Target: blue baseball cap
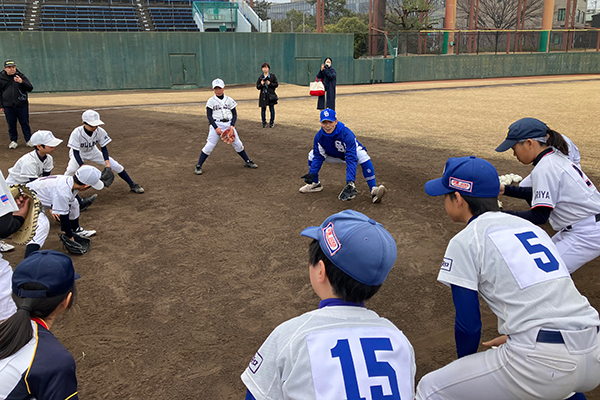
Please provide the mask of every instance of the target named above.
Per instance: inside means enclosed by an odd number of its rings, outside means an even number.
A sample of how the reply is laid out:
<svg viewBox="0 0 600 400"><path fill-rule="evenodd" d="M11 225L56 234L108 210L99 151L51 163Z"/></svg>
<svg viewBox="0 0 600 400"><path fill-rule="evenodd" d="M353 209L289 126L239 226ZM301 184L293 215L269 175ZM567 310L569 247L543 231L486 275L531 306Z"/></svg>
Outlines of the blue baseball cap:
<svg viewBox="0 0 600 400"><path fill-rule="evenodd" d="M466 196L485 198L491 198L499 196L500 185L497 171L491 163L483 159L470 156L471 157L449 158L446 163L442 178L431 180L425 183L425 190L428 195L433 196L438 196L454 192L458 192Z"/></svg>
<svg viewBox="0 0 600 400"><path fill-rule="evenodd" d="M517 143L523 140L543 137L546 138L548 126L540 120L533 118L523 118L509 125L509 130L506 138L495 150L498 152L503 152L508 150L511 148Z"/></svg>
<svg viewBox="0 0 600 400"><path fill-rule="evenodd" d="M335 110L327 108L320 112L320 122L327 121L335 121L337 118Z"/></svg>
<svg viewBox="0 0 600 400"><path fill-rule="evenodd" d="M52 250L43 250L34 252L17 265L13 273L12 280L12 290L15 295L22 298L41 298L54 297L66 293L73 287L75 280L79 279L80 275L75 272L71 258L65 254ZM34 283L45 286L47 289L33 290L27 290L20 288L23 284Z"/></svg>
<svg viewBox="0 0 600 400"><path fill-rule="evenodd" d="M361 213L351 210L345 210L329 217L319 226L308 227L302 231L301 235L315 239L319 242L320 247L331 262L341 270L356 280L368 286L374 286L381 285L385 280L397 257L397 247L395 241L388 231L381 224Z"/></svg>

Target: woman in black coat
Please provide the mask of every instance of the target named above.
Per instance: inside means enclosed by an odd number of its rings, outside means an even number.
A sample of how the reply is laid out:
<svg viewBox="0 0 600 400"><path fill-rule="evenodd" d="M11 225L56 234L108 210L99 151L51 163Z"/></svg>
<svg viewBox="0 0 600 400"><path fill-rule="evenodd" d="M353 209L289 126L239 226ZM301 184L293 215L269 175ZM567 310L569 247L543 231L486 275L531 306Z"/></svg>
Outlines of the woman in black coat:
<svg viewBox="0 0 600 400"><path fill-rule="evenodd" d="M278 82L276 76L270 72L270 65L266 62L262 64L263 74L259 76L256 86L260 92L259 99L259 107L261 107L262 128L267 128L266 117L266 108L268 105L270 112L270 120L269 127L273 129L275 114L274 106L277 102L278 98L274 90L278 87Z"/></svg>
<svg viewBox="0 0 600 400"><path fill-rule="evenodd" d="M318 97L318 101L317 108L321 110L327 108L335 110L336 84L336 72L332 66L332 59L328 57L324 60L324 64L321 65L321 68L317 75L317 78L322 80L325 88L325 96ZM326 108L325 105L325 97L327 97L326 102Z"/></svg>

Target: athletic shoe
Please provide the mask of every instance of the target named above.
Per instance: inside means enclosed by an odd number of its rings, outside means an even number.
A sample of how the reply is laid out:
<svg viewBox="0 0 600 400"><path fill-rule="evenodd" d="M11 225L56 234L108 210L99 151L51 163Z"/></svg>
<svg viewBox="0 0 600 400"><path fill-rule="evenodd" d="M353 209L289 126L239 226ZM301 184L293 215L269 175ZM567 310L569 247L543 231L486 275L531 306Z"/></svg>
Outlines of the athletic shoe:
<svg viewBox="0 0 600 400"><path fill-rule="evenodd" d="M375 203L380 203L382 199L386 192L386 188L382 185L381 185L377 187L373 187L371 191L372 198L372 202Z"/></svg>
<svg viewBox="0 0 600 400"><path fill-rule="evenodd" d="M310 193L319 192L323 190L323 187L320 182L314 182L311 184L306 184L298 190L302 193Z"/></svg>
<svg viewBox="0 0 600 400"><path fill-rule="evenodd" d="M247 162L246 160L245 167L246 167L254 169L258 168L258 165L253 162L252 160L248 160Z"/></svg>
<svg viewBox="0 0 600 400"><path fill-rule="evenodd" d="M80 226L73 232L80 236L88 238L96 234L96 231L94 230L86 230Z"/></svg>
<svg viewBox="0 0 600 400"><path fill-rule="evenodd" d="M195 174L198 175L202 175L202 172L201 165L196 165L195 168Z"/></svg>
<svg viewBox="0 0 600 400"><path fill-rule="evenodd" d="M11 141L8 147L10 149L16 149L18 147L18 143L15 141Z"/></svg>
<svg viewBox="0 0 600 400"><path fill-rule="evenodd" d="M141 194L145 192L145 190L140 186L136 183L135 183L131 186L130 187L130 191L135 192L133 193Z"/></svg>
<svg viewBox="0 0 600 400"><path fill-rule="evenodd" d="M263 128L266 128L267 127L267 123L265 122L263 122L262 125Z"/></svg>
<svg viewBox="0 0 600 400"><path fill-rule="evenodd" d="M274 123L270 123L269 127L272 128L274 128Z"/></svg>
<svg viewBox="0 0 600 400"><path fill-rule="evenodd" d="M14 250L15 247L3 241L0 241L0 252L7 252L13 250Z"/></svg>
<svg viewBox="0 0 600 400"><path fill-rule="evenodd" d="M31 141L27 141L26 144L26 146L30 147L34 147L33 143Z"/></svg>
<svg viewBox="0 0 600 400"><path fill-rule="evenodd" d="M82 200L80 206L80 212L82 212L88 209L96 199L99 196L96 194L93 195L87 198L82 198Z"/></svg>

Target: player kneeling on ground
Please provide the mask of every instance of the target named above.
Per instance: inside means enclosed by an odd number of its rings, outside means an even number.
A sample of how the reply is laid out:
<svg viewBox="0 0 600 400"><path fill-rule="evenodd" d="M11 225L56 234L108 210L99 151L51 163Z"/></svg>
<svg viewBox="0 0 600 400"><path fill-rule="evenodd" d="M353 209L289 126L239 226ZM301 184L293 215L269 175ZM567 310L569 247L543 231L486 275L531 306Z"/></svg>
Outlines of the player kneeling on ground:
<svg viewBox="0 0 600 400"><path fill-rule="evenodd" d="M207 116L210 126L206 144L203 148L197 164L195 167L195 175L202 175L202 165L215 148L220 138L228 144L231 144L236 152L245 161L245 167L256 169L258 167L248 156L234 126L237 120L236 102L230 97L224 94L224 89L225 85L223 80L216 78L212 83L213 90L215 94L207 101L206 106Z"/></svg>
<svg viewBox="0 0 600 400"><path fill-rule="evenodd" d="M325 109L320 113L321 127L314 139L314 147L309 153L308 160L309 172L301 177L305 180L306 185L298 189L302 193L309 193L322 191L323 187L317 176L324 162L333 163L346 163L346 185L338 197L342 202L354 199L357 193L355 182L357 164L360 164L371 194L373 203L380 203L387 189L382 185L377 186L373 164L366 150L356 138L353 132L337 119L336 112L331 109Z"/></svg>
<svg viewBox="0 0 600 400"><path fill-rule="evenodd" d="M89 161L99 164L104 164L105 168L102 172L102 181L107 188L112 184L114 177L113 171L117 173L129 186L131 192L140 194L144 193L144 189L132 180L121 164L109 156L107 146L112 140L104 129L99 126L105 123L100 119L99 114L93 110L87 110L82 115L83 125L76 128L72 131L67 145L70 149L69 154L70 158L65 175L72 176L79 167L83 165L85 161ZM100 145L101 151L97 148L96 144Z"/></svg>
<svg viewBox="0 0 600 400"><path fill-rule="evenodd" d="M321 300L319 308L283 323L274 330L260 348L241 377L248 390L245 399L280 399L284 400L349 399L370 398L376 399L413 399L416 367L413 348L402 332L390 321L365 308L364 303L377 293L396 260L397 248L395 241L381 224L356 211L346 210L328 217L320 226L307 227L301 235L314 239L309 248L309 274L312 287Z"/></svg>
<svg viewBox="0 0 600 400"><path fill-rule="evenodd" d="M443 196L446 212L454 222L462 222L467 226L449 241L438 277L439 281L451 287L456 312L455 333L458 360L423 377L417 388L416 399L506 400L551 399L586 398L580 392L590 391L600 384L599 316L597 312L577 290L566 266L549 236L540 228L524 219L498 211L497 199L500 187L497 171L489 162L473 157L449 158L445 166L443 177L426 183L425 190L430 196ZM481 334L481 321L478 293L498 318L498 331L502 336L482 344L490 350L477 353Z"/></svg>
<svg viewBox="0 0 600 400"><path fill-rule="evenodd" d="M101 172L93 166L84 165L75 172L74 176L61 175L42 177L26 185L36 193L44 209L51 209L52 213L60 216L62 234L61 239L65 243L64 237L77 243L78 236L88 238L96 234L96 230L86 230L79 225L79 204L75 198L78 192L85 191L92 187L97 190L101 190L104 186L100 180ZM49 222L43 211L39 216L36 233L31 242L27 243L25 258L42 247L49 233ZM71 249L67 241L67 250Z"/></svg>

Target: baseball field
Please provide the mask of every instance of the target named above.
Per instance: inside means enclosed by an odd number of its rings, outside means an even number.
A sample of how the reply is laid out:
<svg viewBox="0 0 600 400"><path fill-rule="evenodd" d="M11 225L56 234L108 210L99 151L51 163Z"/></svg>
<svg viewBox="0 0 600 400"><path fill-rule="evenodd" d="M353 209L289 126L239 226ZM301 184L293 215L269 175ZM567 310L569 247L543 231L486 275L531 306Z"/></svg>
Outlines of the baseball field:
<svg viewBox="0 0 600 400"><path fill-rule="evenodd" d="M338 87L337 109L339 120L351 128L372 157L378 182L389 189L382 203L374 205L360 172L357 177L358 197L347 203L336 199L345 183L345 166L325 164L319 175L325 189L321 193L299 194L307 169L307 156L319 125L316 99L308 97L308 88L281 84L274 128L262 128L257 90L252 86L226 87L225 93L239 102L237 128L248 154L260 168L249 170L229 145L220 143L203 166L203 175L195 176L193 170L208 133L205 104L212 90L31 94L31 130L47 129L65 141L55 150L55 175L64 173L68 159L66 142L72 129L81 123L81 113L90 107L98 111L113 142L108 145L111 156L124 165L131 177L147 191L142 195L133 194L119 177L80 218L83 228L97 230L90 253L73 259L79 274L77 306L54 325L53 331L77 361L80 399L242 399L246 391L239 377L265 338L281 322L317 307L319 301L309 283L307 248L310 240L299 235L304 227L320 224L328 215L350 208L364 213L384 225L398 243L398 259L381 291L366 305L399 326L414 346L417 363L417 379L455 359L454 312L450 290L435 280L448 240L463 228L446 217L442 199L428 197L422 187L427 180L440 177L447 157L475 155L490 160L501 174L527 175L532 167L522 165L509 153L494 152L512 122L526 116L536 117L573 140L580 150L582 167L595 184L600 186L600 132L598 126L600 75L570 76L388 84ZM593 260L572 275L578 289L600 310L600 259ZM27 151L20 135L19 148L10 151L4 123L0 168L4 173ZM483 341L498 336L496 318L482 301ZM60 250L59 224L53 223L45 248ZM24 246L3 255L14 266L23 258ZM524 201L502 197L506 209L527 209ZM587 394L588 399L600 399L600 388Z"/></svg>

